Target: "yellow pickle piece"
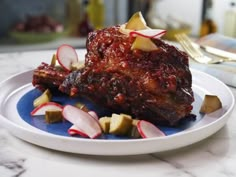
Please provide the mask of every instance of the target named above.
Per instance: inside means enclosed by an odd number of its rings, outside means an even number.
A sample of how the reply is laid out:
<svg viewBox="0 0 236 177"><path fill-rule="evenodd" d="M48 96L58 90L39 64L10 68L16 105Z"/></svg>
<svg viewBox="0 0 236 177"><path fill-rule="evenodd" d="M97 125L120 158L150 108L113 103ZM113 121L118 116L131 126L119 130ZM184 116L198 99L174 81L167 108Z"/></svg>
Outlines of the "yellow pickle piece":
<svg viewBox="0 0 236 177"><path fill-rule="evenodd" d="M137 125L137 123L141 120L135 119L134 120L133 118L132 123L130 130L128 132L128 136L131 138L140 138L141 136L138 130Z"/></svg>
<svg viewBox="0 0 236 177"><path fill-rule="evenodd" d="M45 121L50 124L51 123L61 122L63 120L62 111L54 110L47 110L45 113Z"/></svg>
<svg viewBox="0 0 236 177"><path fill-rule="evenodd" d="M141 12L136 12L129 20L126 25L126 29L139 30L146 29L148 28L145 21L143 16L142 16Z"/></svg>
<svg viewBox="0 0 236 177"><path fill-rule="evenodd" d="M112 114L110 125L110 128L109 133L115 134L118 135L123 135L127 134L130 128L131 128L132 122L132 118L128 116L115 114Z"/></svg>
<svg viewBox="0 0 236 177"><path fill-rule="evenodd" d="M158 47L153 43L151 39L139 36L137 36L133 43L131 47L131 50L139 49L140 50L148 52L156 50L158 50Z"/></svg>
<svg viewBox="0 0 236 177"><path fill-rule="evenodd" d="M99 119L99 123L101 127L103 132L105 133L109 133L110 125L111 118L109 117L102 117Z"/></svg>
<svg viewBox="0 0 236 177"><path fill-rule="evenodd" d="M54 66L52 67L56 66L56 60L57 62L56 55L54 53L51 60L50 66Z"/></svg>
<svg viewBox="0 0 236 177"><path fill-rule="evenodd" d="M217 97L219 96L213 95L205 95L204 99L199 112L202 113L208 114L213 112L221 108L222 108L222 104L219 98Z"/></svg>
<svg viewBox="0 0 236 177"><path fill-rule="evenodd" d="M85 104L78 102L75 104L76 107L86 112L90 111L89 110L86 106Z"/></svg>
<svg viewBox="0 0 236 177"><path fill-rule="evenodd" d="M34 107L38 107L40 105L44 103L50 102L52 97L52 95L49 89L46 90L42 93L43 94L38 97L33 101L33 105Z"/></svg>
<svg viewBox="0 0 236 177"><path fill-rule="evenodd" d="M138 130L137 126L133 126L133 124L131 128L129 132L128 130L128 137L133 138L140 138L141 136Z"/></svg>
<svg viewBox="0 0 236 177"><path fill-rule="evenodd" d="M85 67L84 63L75 62L77 63L72 63L71 68L74 72L75 71L81 69Z"/></svg>

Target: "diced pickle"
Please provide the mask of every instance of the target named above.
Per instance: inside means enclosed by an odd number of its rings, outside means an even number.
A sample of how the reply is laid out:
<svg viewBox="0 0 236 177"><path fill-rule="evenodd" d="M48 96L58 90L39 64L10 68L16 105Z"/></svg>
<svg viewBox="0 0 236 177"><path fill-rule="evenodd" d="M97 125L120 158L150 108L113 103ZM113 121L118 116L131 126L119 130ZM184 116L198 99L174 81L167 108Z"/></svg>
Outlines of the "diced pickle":
<svg viewBox="0 0 236 177"><path fill-rule="evenodd" d="M51 123L61 122L63 119L62 112L57 110L47 110L45 113L45 118L46 122L50 124Z"/></svg>
<svg viewBox="0 0 236 177"><path fill-rule="evenodd" d="M132 125L135 126L137 126L137 123L141 120L135 119L132 120Z"/></svg>
<svg viewBox="0 0 236 177"><path fill-rule="evenodd" d="M86 112L90 111L89 110L86 106L86 105L79 102L78 101L75 105L76 107Z"/></svg>
<svg viewBox="0 0 236 177"><path fill-rule="evenodd" d="M133 43L131 47L131 50L139 49L140 50L148 52L156 50L158 50L158 47L154 44L156 43L153 43L151 39L139 36L137 36Z"/></svg>
<svg viewBox="0 0 236 177"><path fill-rule="evenodd" d="M48 90L46 90L41 94L43 95L41 95L34 100L33 103L34 107L38 107L40 105L44 103L50 102L52 97L52 95L50 91L51 90L46 89Z"/></svg>
<svg viewBox="0 0 236 177"><path fill-rule="evenodd" d="M141 136L137 128L137 126L133 126L132 124L132 126L128 133L128 137L133 138L140 138Z"/></svg>
<svg viewBox="0 0 236 177"><path fill-rule="evenodd" d="M132 118L131 118L127 116L115 114L112 114L110 125L110 128L109 133L110 133L118 135L123 135L127 134L129 129L131 128L132 122Z"/></svg>
<svg viewBox="0 0 236 177"><path fill-rule="evenodd" d="M109 117L102 117L99 119L99 123L104 133L109 133L110 126L110 122L111 118Z"/></svg>
<svg viewBox="0 0 236 177"><path fill-rule="evenodd" d="M56 55L54 53L51 60L51 64L50 65L54 67L55 65L56 67L56 60L57 62Z"/></svg>
<svg viewBox="0 0 236 177"><path fill-rule="evenodd" d="M131 119L133 118L131 116L127 114L122 113L119 115L124 116L128 118Z"/></svg>
<svg viewBox="0 0 236 177"><path fill-rule="evenodd" d="M141 136L138 130L137 125L137 124L139 120L135 119L134 120L133 118L132 123L130 130L129 130L127 135L131 138L140 138Z"/></svg>
<svg viewBox="0 0 236 177"><path fill-rule="evenodd" d="M56 70L60 72L60 71L64 71L64 70L60 65L56 65L55 68Z"/></svg>
<svg viewBox="0 0 236 177"><path fill-rule="evenodd" d="M205 95L205 97L202 104L200 109L200 113L203 113L208 114L217 110L221 108L222 108L222 104L219 98L215 95Z"/></svg>
<svg viewBox="0 0 236 177"><path fill-rule="evenodd" d="M71 68L73 71L81 69L85 67L86 66L82 63L76 62L77 63L72 63Z"/></svg>
<svg viewBox="0 0 236 177"><path fill-rule="evenodd" d="M126 29L137 30L147 29L148 28L144 19L141 13L142 12L136 12L129 20L126 25Z"/></svg>

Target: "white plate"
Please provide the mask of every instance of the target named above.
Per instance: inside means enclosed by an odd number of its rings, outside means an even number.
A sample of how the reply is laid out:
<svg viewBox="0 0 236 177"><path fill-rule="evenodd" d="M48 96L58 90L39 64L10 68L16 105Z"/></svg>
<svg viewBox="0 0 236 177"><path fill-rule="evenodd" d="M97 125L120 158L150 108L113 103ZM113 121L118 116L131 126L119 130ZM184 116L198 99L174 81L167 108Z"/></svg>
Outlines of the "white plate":
<svg viewBox="0 0 236 177"><path fill-rule="evenodd" d="M171 150L192 144L204 139L216 132L225 125L233 109L234 103L235 101L232 93L228 87L220 81L209 75L196 70L191 70L193 77L193 89L196 96L202 100L205 94L211 94L218 95L223 104L223 108L213 114L205 116L200 120L193 124L193 126L179 133L178 133L164 137L160 137L147 139L113 140L105 140L97 139L93 140L89 139L66 137L52 134L36 128L23 121L17 112L16 105L20 98L26 93L33 88L31 84L32 76L32 71L28 71L14 76L0 83L0 98L1 102L0 107L0 123L8 129L14 135L28 142L44 147L56 150L75 153L98 155L127 155L151 153Z"/></svg>

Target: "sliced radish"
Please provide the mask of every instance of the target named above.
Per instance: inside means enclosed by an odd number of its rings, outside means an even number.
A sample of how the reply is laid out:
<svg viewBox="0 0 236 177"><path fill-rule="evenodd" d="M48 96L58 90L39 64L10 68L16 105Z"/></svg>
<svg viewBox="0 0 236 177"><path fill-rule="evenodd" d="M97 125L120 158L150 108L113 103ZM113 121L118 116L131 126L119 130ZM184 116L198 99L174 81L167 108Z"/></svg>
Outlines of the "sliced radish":
<svg viewBox="0 0 236 177"><path fill-rule="evenodd" d="M87 135L91 138L95 138L101 135L102 131L98 122L89 114L80 109L70 105L65 105L62 111L62 113L63 117L70 122L80 129L82 133L86 134Z"/></svg>
<svg viewBox="0 0 236 177"><path fill-rule="evenodd" d="M140 120L139 122L138 120L137 127L139 132L142 137L145 138L159 137L166 136L161 130L151 123L144 120Z"/></svg>
<svg viewBox="0 0 236 177"><path fill-rule="evenodd" d="M83 133L79 128L74 125L73 125L68 129L68 133L72 136L75 135L79 135L83 137L88 137L88 135Z"/></svg>
<svg viewBox="0 0 236 177"><path fill-rule="evenodd" d="M75 50L72 46L65 44L64 44L59 47L58 47L56 55L57 57L58 62L62 67L64 69L68 71L71 71L72 65L73 63L77 63L78 62L78 58L77 54Z"/></svg>
<svg viewBox="0 0 236 177"><path fill-rule="evenodd" d="M55 110L62 111L63 107L63 106L57 103L53 102L49 102L42 104L34 109L31 113L31 116L45 115L45 112L48 110Z"/></svg>
<svg viewBox="0 0 236 177"><path fill-rule="evenodd" d="M147 38L159 38L163 36L166 32L166 30L158 29L152 29L148 27L146 28L148 29L136 30L126 29L126 24L124 24L120 26L119 31L124 34L128 35L132 37L141 36Z"/></svg>
<svg viewBox="0 0 236 177"><path fill-rule="evenodd" d="M89 113L94 119L98 121L99 119L99 118L96 112L92 111L88 111L88 115Z"/></svg>
<svg viewBox="0 0 236 177"><path fill-rule="evenodd" d="M126 23L124 24L122 24L119 29L119 32L123 33L121 34L129 35L130 33L131 32L135 30L126 29Z"/></svg>
<svg viewBox="0 0 236 177"><path fill-rule="evenodd" d="M128 34L132 37L141 36L147 38L159 38L165 34L166 32L166 30L158 29L145 29L143 30L132 31Z"/></svg>

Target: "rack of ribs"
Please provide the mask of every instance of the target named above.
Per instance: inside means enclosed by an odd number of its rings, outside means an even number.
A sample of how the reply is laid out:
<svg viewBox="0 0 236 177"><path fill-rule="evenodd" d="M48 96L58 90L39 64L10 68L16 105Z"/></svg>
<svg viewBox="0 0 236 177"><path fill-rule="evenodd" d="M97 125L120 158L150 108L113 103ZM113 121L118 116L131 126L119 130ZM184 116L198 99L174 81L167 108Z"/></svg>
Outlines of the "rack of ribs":
<svg viewBox="0 0 236 177"><path fill-rule="evenodd" d="M136 49L131 51L131 46L134 41L134 37L130 37L119 32L119 25L91 32L88 37L86 45L87 51L85 58L85 67L76 71L69 73L64 71L58 70L44 63L35 70L32 82L34 86L42 88L57 88L62 92L72 96L83 96L98 104L108 108L114 112L117 112L129 114L136 118L143 119L159 125L177 125L181 119L189 119L193 117L191 113L192 108L192 104L194 100L192 88L192 76L189 67L189 60L187 55L183 52L159 39L150 39L154 42L158 49L153 51L147 52ZM40 75L39 72L47 74Z"/></svg>

